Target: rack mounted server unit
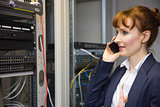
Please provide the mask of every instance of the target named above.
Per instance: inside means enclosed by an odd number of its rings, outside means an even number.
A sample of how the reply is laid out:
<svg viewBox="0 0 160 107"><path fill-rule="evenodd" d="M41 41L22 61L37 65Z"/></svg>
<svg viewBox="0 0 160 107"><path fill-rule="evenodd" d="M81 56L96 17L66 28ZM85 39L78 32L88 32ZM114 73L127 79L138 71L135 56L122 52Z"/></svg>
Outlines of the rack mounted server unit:
<svg viewBox="0 0 160 107"><path fill-rule="evenodd" d="M95 65L97 61L97 59L96 59L90 55L86 52L87 51L92 54L93 55L100 58L101 57L106 46L105 44L96 43L80 42L76 42L75 41L74 46L75 60L76 58L75 63L75 68L77 72L83 68L90 63L92 63L90 66L90 68L93 68ZM85 50L86 50L86 51L82 51Z"/></svg>
<svg viewBox="0 0 160 107"><path fill-rule="evenodd" d="M17 0L1 0L0 3L0 72L1 74L17 72L34 72L36 68L36 57L35 53L36 46L36 42L35 33L36 35L35 28L35 24L34 20L35 18L35 14L42 14L43 6L41 5L43 1L39 0L39 4L34 5L26 2L21 2Z"/></svg>
<svg viewBox="0 0 160 107"><path fill-rule="evenodd" d="M4 17L3 18L10 16L10 18L15 18L13 19L17 18L15 19L26 18L31 19L34 17L31 15L36 14L41 14L39 15L43 14L43 11L42 0L39 0L39 4L35 5L25 2L21 2L17 0L0 0L0 15Z"/></svg>
<svg viewBox="0 0 160 107"><path fill-rule="evenodd" d="M4 20L1 20L0 23L0 53L5 53L4 52L5 50L7 54L8 53L12 52L12 54L14 49L15 53L17 50L31 50L33 51L35 46L34 41L34 36L33 32L34 30L34 26L31 24L21 23ZM34 71L35 69L35 56L29 56L24 53L20 54L22 55L14 55L8 54L10 55L2 54L1 54L0 59L0 73L4 73L26 71Z"/></svg>

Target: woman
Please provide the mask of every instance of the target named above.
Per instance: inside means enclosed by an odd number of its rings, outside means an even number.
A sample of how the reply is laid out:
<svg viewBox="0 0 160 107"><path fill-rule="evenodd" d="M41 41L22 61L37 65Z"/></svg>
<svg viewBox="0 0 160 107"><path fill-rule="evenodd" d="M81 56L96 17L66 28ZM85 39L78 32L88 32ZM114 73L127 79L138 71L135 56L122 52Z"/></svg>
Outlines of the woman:
<svg viewBox="0 0 160 107"><path fill-rule="evenodd" d="M117 36L112 39L116 44L117 42L120 51L114 54L108 46L112 43L108 42L102 58L96 66L95 70L92 74L91 80L89 82L88 88L86 94L85 103L87 107L100 107L104 105L104 107L160 107L160 63L156 61L151 52L150 53L148 48L152 45L155 40L157 36L158 30L159 25L160 27L160 17L159 12L156 8L153 11L146 7L142 6L136 6L129 9L119 12L114 18L112 24L116 28L117 32ZM116 69L111 76L109 76L111 72L114 62L121 56L127 56L128 58L119 66Z"/></svg>

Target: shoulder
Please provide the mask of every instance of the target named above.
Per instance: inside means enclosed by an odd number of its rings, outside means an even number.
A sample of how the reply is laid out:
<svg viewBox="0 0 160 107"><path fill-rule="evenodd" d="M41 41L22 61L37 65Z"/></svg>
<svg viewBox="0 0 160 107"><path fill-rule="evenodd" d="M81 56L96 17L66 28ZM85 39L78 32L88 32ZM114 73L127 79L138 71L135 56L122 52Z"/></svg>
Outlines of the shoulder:
<svg viewBox="0 0 160 107"><path fill-rule="evenodd" d="M149 72L147 76L148 76L148 82L150 85L150 87L152 91L151 90L152 95L152 99L155 98L157 98L158 102L160 101L160 84L159 86L160 82L160 63L159 62L155 62Z"/></svg>
<svg viewBox="0 0 160 107"><path fill-rule="evenodd" d="M155 70L159 70L160 72L160 62L158 62L156 61L153 66L153 67Z"/></svg>
<svg viewBox="0 0 160 107"><path fill-rule="evenodd" d="M159 81L160 83L160 63L156 61L156 60L152 54L150 54L143 64L141 70L142 68L143 73L144 71L147 77L150 82L153 81L151 82L155 81L153 82Z"/></svg>
<svg viewBox="0 0 160 107"><path fill-rule="evenodd" d="M160 75L160 63L156 61L156 60L152 54L150 54L144 62L141 68L143 69L143 70L147 75L151 73L152 72L158 73L158 71Z"/></svg>
<svg viewBox="0 0 160 107"><path fill-rule="evenodd" d="M159 77L160 80L160 63L156 61L152 66L150 70L149 75L153 75L155 77Z"/></svg>
<svg viewBox="0 0 160 107"><path fill-rule="evenodd" d="M148 82L150 85L151 88L152 86L152 91L156 91L156 92L160 90L160 84L159 86L160 80L160 63L156 61L152 66L147 74Z"/></svg>

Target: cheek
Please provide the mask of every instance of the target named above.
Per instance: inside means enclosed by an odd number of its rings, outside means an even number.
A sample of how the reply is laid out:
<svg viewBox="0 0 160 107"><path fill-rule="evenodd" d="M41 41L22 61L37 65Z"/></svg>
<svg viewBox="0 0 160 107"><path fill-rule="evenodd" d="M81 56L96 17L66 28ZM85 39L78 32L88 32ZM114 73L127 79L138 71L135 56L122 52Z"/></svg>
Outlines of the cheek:
<svg viewBox="0 0 160 107"><path fill-rule="evenodd" d="M136 42L140 39L136 37L131 37L133 38L128 38L123 42L127 45L132 45L136 43L138 43Z"/></svg>

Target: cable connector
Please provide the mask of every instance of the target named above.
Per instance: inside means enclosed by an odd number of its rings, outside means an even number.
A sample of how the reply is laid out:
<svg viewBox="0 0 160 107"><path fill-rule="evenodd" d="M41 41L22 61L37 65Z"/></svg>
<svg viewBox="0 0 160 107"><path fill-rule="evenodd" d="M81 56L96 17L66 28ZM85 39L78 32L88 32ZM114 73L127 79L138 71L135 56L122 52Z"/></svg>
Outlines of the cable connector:
<svg viewBox="0 0 160 107"><path fill-rule="evenodd" d="M81 103L80 101L80 105L83 106L86 104L82 102Z"/></svg>
<svg viewBox="0 0 160 107"><path fill-rule="evenodd" d="M12 0L10 0L9 3L11 7L15 7L15 2Z"/></svg>
<svg viewBox="0 0 160 107"><path fill-rule="evenodd" d="M40 5L40 3L38 2L30 2L30 4L35 5Z"/></svg>

